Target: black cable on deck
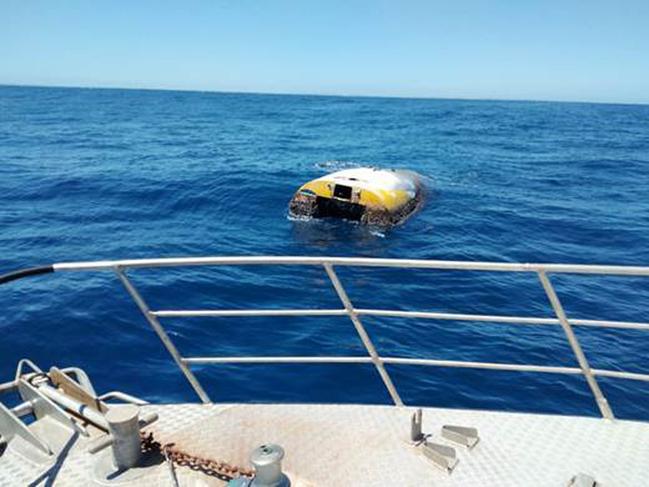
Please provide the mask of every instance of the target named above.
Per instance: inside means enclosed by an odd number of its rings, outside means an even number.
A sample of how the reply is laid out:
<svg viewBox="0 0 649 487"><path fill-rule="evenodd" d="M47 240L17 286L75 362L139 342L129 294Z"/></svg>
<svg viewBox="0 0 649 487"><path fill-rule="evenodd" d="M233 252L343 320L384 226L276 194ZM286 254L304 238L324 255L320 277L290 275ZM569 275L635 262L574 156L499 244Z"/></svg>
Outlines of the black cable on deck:
<svg viewBox="0 0 649 487"><path fill-rule="evenodd" d="M52 265L48 265L44 266L35 267L24 269L19 270L0 275L0 285L6 283L26 277L49 273L55 272Z"/></svg>

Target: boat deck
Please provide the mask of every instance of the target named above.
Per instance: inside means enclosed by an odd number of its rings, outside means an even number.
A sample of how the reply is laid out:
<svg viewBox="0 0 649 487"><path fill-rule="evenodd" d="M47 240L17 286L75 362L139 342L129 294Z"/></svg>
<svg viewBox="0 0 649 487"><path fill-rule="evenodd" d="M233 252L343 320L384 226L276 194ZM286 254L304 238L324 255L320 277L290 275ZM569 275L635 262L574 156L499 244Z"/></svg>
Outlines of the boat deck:
<svg viewBox="0 0 649 487"><path fill-rule="evenodd" d="M225 480L216 476L215 463L201 463L196 457L248 469L251 451L263 444L276 443L285 449L283 467L294 486L559 486L582 487L644 486L649 484L649 422L615 420L615 413L599 384L599 378L649 382L649 373L621 370L615 364L606 369L592 368L573 327L649 331L649 323L569 318L550 279L551 274L649 277L649 267L506 263L328 257L201 257L60 263L17 271L0 277L0 284L40 274L66 272L113 272L203 404L149 405L126 394L113 392L97 396L85 372L76 368L42 370L29 360L20 360L14 380L0 385L0 392L18 392L22 402L10 409L0 404L0 432L7 444L0 443L0 485L225 485ZM416 409L405 406L388 368L410 365L582 376L602 417L595 418L431 408L423 409L423 432L431 444L415 445L411 442L411 418ZM337 267L381 268L535 274L555 316L512 316L401 309L371 309L355 307L336 271ZM265 309L151 309L126 272L146 268L213 266L269 266L319 266L340 301L340 308L312 308L276 307ZM480 362L422 357L381 355L363 323L366 316L376 316L526 326L561 327L572 355L572 366L531 363ZM217 366L221 364L371 364L395 406L214 404L192 370L195 366ZM304 356L183 356L160 320L187 318L283 317L347 316L366 352L355 356L309 354ZM442 433L443 426L476 428L480 440L472 449L452 444ZM141 427L164 445L174 443L173 465L157 449L139 456ZM266 447L257 458L255 484L259 484L274 452ZM105 403L109 398L131 403L131 411L114 409L129 406ZM27 430L22 417L35 418ZM191 455L190 462L180 452Z"/></svg>
<svg viewBox="0 0 649 487"><path fill-rule="evenodd" d="M563 416L430 408L423 409L423 432L432 435L430 440L455 447L459 461L451 474L439 468L409 441L411 408L388 406L337 405L210 405L180 404L176 405L149 405L142 408L143 413L155 411L160 419L147 429L163 442L174 442L176 447L195 455L222 460L234 465L247 466L249 454L255 447L268 442L280 443L287 453L282 466L294 486L427 486L566 486L577 473L589 474L602 486L645 486L649 475L649 424L641 422ZM164 461L139 470L138 476L104 482L92 475L98 456L88 453L82 437L54 463L40 465L30 462L9 448L0 458L0 485L92 485L93 476L95 485L173 485L170 469ZM440 429L445 424L476 427L481 440L471 449L451 443L441 436ZM175 469L179 485L226 485L224 480L178 465Z"/></svg>

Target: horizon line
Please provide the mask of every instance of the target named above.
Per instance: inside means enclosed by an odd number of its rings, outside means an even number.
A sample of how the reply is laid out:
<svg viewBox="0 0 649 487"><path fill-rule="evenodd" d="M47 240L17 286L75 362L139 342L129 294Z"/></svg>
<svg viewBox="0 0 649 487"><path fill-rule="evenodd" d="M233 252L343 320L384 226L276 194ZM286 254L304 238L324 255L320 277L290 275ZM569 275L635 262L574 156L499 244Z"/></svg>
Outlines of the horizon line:
<svg viewBox="0 0 649 487"><path fill-rule="evenodd" d="M451 97L394 95L352 94L339 93L335 94L304 92L275 92L228 90L154 87L110 86L100 86L58 84L46 85L48 84L8 83L0 82L0 87L33 88L85 89L94 90L154 91L194 93L209 93L231 95L283 96L297 96L343 98L365 98L386 99L460 101L495 102L549 103L586 104L617 105L648 106L649 102L627 102L605 101L571 100L541 99L513 98Z"/></svg>

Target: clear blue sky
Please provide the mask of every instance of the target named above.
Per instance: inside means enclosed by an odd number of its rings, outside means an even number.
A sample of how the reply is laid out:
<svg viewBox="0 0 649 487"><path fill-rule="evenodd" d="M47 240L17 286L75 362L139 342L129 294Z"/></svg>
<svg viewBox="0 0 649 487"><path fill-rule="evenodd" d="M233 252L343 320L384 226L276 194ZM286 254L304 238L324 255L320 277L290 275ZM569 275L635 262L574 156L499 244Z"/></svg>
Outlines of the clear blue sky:
<svg viewBox="0 0 649 487"><path fill-rule="evenodd" d="M649 103L649 0L534 1L530 0L453 1L307 0L117 1L60 1L0 0L0 84L18 84L162 88L202 90L435 97L602 101Z"/></svg>

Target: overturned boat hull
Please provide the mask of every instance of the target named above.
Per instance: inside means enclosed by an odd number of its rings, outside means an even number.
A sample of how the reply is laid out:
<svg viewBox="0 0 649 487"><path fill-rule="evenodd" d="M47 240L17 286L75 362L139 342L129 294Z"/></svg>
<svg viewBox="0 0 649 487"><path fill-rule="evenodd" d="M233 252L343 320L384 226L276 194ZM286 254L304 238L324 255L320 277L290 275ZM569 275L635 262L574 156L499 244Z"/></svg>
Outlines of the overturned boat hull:
<svg viewBox="0 0 649 487"><path fill-rule="evenodd" d="M364 224L380 226L390 226L402 223L412 214L422 201L422 188L419 177L415 172L400 170L384 170L372 168L355 168L332 173L304 184L295 194L289 205L289 213L296 217L319 218L341 218L360 222Z"/></svg>

